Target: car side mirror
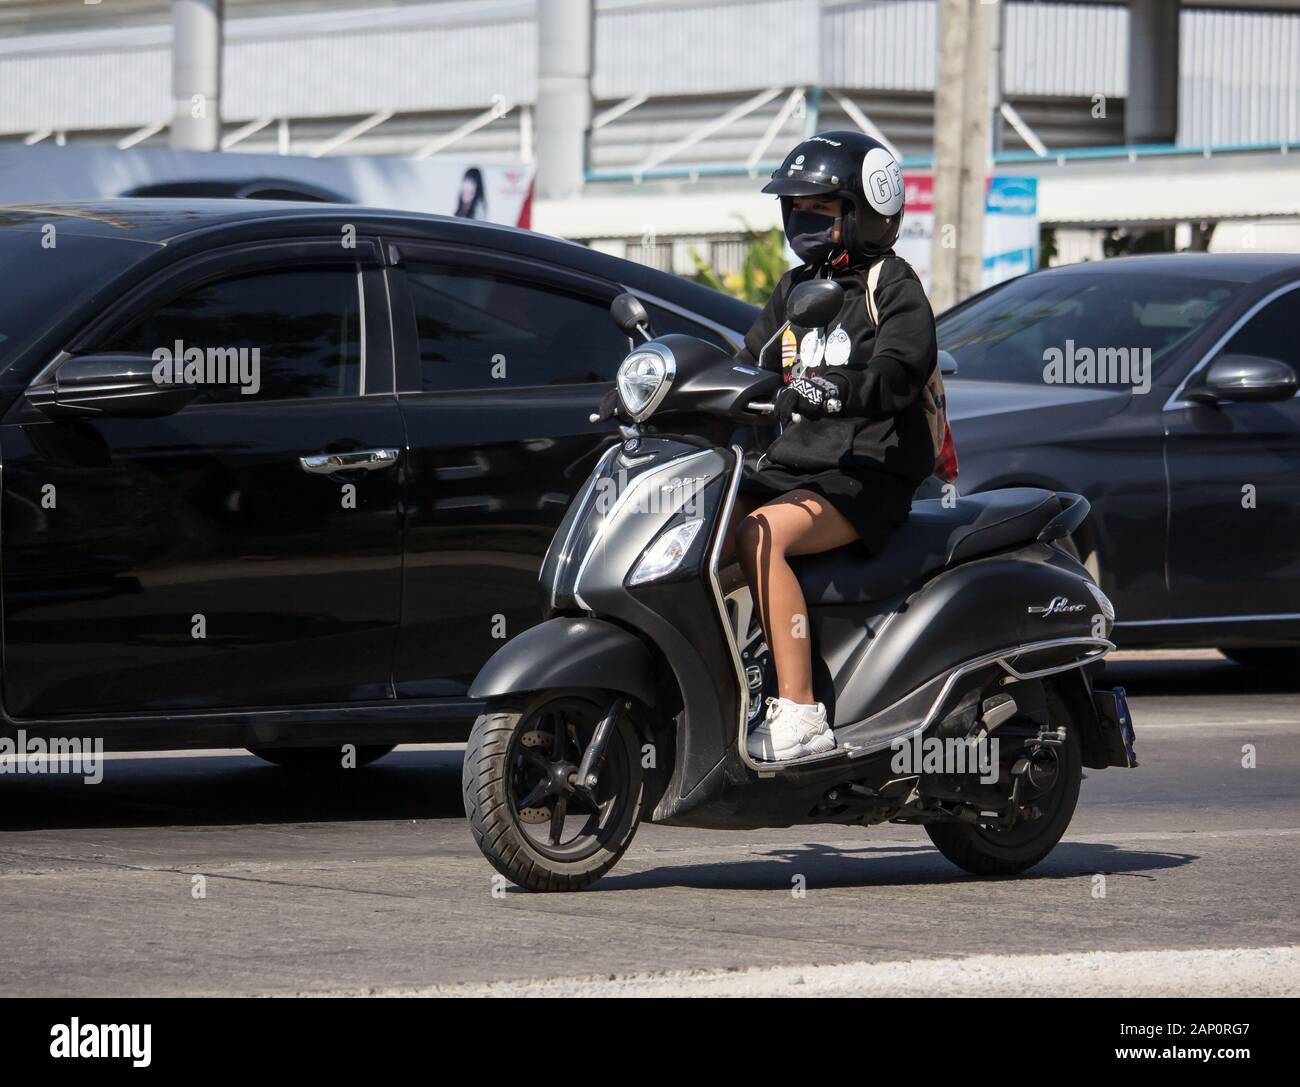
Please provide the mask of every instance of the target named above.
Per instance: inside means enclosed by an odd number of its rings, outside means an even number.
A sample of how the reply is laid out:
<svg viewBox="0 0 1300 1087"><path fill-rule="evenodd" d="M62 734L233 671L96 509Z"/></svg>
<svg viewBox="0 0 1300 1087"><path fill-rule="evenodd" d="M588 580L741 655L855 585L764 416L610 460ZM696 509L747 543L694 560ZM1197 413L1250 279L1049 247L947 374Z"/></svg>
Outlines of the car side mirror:
<svg viewBox="0 0 1300 1087"><path fill-rule="evenodd" d="M958 374L959 370L958 362L950 352L942 349L938 351L938 360L940 372L943 376L953 376Z"/></svg>
<svg viewBox="0 0 1300 1087"><path fill-rule="evenodd" d="M791 323L802 328L823 328L839 314L843 306L844 292L838 283L829 279L815 279L800 284L791 291L787 301L786 312Z"/></svg>
<svg viewBox="0 0 1300 1087"><path fill-rule="evenodd" d="M651 339L650 318L641 300L629 292L622 292L611 301L610 312L615 324L627 335L634 338L639 331L646 339Z"/></svg>
<svg viewBox="0 0 1300 1087"><path fill-rule="evenodd" d="M1277 359L1260 356L1240 354L1224 354L1215 359L1207 369L1204 380L1184 393L1184 398L1194 402L1212 404L1227 401L1267 402L1288 400L1297 393L1298 384L1296 372L1289 364Z"/></svg>
<svg viewBox="0 0 1300 1087"><path fill-rule="evenodd" d="M69 358L57 370L49 382L31 386L27 391L27 400L51 419L82 418L98 416L154 417L174 414L191 401L198 390L194 384L161 382L155 378L156 362L151 357L128 355L89 355Z"/></svg>

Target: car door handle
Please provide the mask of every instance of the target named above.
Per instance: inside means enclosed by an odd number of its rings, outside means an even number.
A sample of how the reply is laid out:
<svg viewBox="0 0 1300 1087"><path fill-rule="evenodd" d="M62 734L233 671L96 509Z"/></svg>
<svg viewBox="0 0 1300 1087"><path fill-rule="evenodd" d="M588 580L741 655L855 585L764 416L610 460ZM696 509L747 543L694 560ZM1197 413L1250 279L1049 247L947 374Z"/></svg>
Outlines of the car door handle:
<svg viewBox="0 0 1300 1087"><path fill-rule="evenodd" d="M312 474L332 475L339 472L360 470L371 471L381 470L393 466L397 461L401 451L394 448L379 448L335 453L323 453L299 457L301 469Z"/></svg>

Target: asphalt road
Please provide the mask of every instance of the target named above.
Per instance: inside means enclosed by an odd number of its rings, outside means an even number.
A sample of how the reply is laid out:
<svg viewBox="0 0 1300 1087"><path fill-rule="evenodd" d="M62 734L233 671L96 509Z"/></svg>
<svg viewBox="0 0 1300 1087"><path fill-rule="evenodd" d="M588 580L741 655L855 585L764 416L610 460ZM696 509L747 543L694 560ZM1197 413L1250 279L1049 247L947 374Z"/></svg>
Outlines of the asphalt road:
<svg viewBox="0 0 1300 1087"><path fill-rule="evenodd" d="M367 770L302 778L235 753L114 757L98 786L47 776L0 776L0 906L5 920L0 995L601 992L748 993L1300 993L1300 678L1261 676L1222 661L1201 659L1112 663L1110 677L1130 688L1142 762L1139 770L1090 771L1067 839L1038 869L1015 881L980 880L954 869L916 828L801 828L745 834L644 827L617 869L585 894L493 896L492 876L462 821L459 748L402 750ZM1255 745L1257 768L1241 766L1246 744ZM796 875L807 880L803 898L792 893Z"/></svg>

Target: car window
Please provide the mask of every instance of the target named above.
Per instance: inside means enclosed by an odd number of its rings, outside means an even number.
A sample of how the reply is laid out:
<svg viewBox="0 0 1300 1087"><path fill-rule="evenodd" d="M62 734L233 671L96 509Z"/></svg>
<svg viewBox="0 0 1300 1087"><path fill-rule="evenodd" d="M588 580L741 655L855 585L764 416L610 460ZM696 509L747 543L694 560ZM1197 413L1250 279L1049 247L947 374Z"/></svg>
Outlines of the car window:
<svg viewBox="0 0 1300 1087"><path fill-rule="evenodd" d="M138 321L101 347L103 351L146 355L171 360L181 351L187 381L198 379L201 389L194 402L357 396L360 387L361 345L358 275L355 265L333 265L260 271L217 280L181 294ZM202 369L188 370L193 362L202 362Z"/></svg>
<svg viewBox="0 0 1300 1087"><path fill-rule="evenodd" d="M1296 334L1300 326L1300 287L1285 293L1266 305L1247 322L1224 346L1222 354L1246 354L1281 360L1300 371L1300 337Z"/></svg>
<svg viewBox="0 0 1300 1087"><path fill-rule="evenodd" d="M610 381L629 349L629 340L614 324L605 303L536 283L483 272L411 262L404 266L417 324L423 390L437 391L539 386Z"/></svg>
<svg viewBox="0 0 1300 1087"><path fill-rule="evenodd" d="M938 324L939 346L951 352L960 366L960 379L1042 384L1050 359L1109 361L1105 369L1117 371L1117 358L1140 358L1148 350L1155 373L1220 310L1240 288L1239 283L1187 277L1138 275L1130 272L1110 272L1101 270L1024 276L945 316ZM1110 381L1100 366L1088 383L1106 387L1125 387L1132 383L1125 377Z"/></svg>
<svg viewBox="0 0 1300 1087"><path fill-rule="evenodd" d="M737 347L720 333L679 314L645 300L644 304L650 317L652 330L655 335L674 333L686 334L713 344L725 350L730 354L736 354Z"/></svg>

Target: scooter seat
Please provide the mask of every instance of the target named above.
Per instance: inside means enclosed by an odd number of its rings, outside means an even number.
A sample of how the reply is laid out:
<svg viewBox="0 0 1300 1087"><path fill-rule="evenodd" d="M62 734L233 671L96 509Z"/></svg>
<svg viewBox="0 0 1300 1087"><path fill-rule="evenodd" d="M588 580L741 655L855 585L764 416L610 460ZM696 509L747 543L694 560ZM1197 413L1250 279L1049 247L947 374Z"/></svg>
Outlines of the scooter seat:
<svg viewBox="0 0 1300 1087"><path fill-rule="evenodd" d="M892 534L881 554L866 557L859 544L792 560L808 604L852 604L887 598L949 565L1033 540L1062 509L1056 492L1034 488L1008 488L960 498L950 507L934 499L914 500L908 520Z"/></svg>

